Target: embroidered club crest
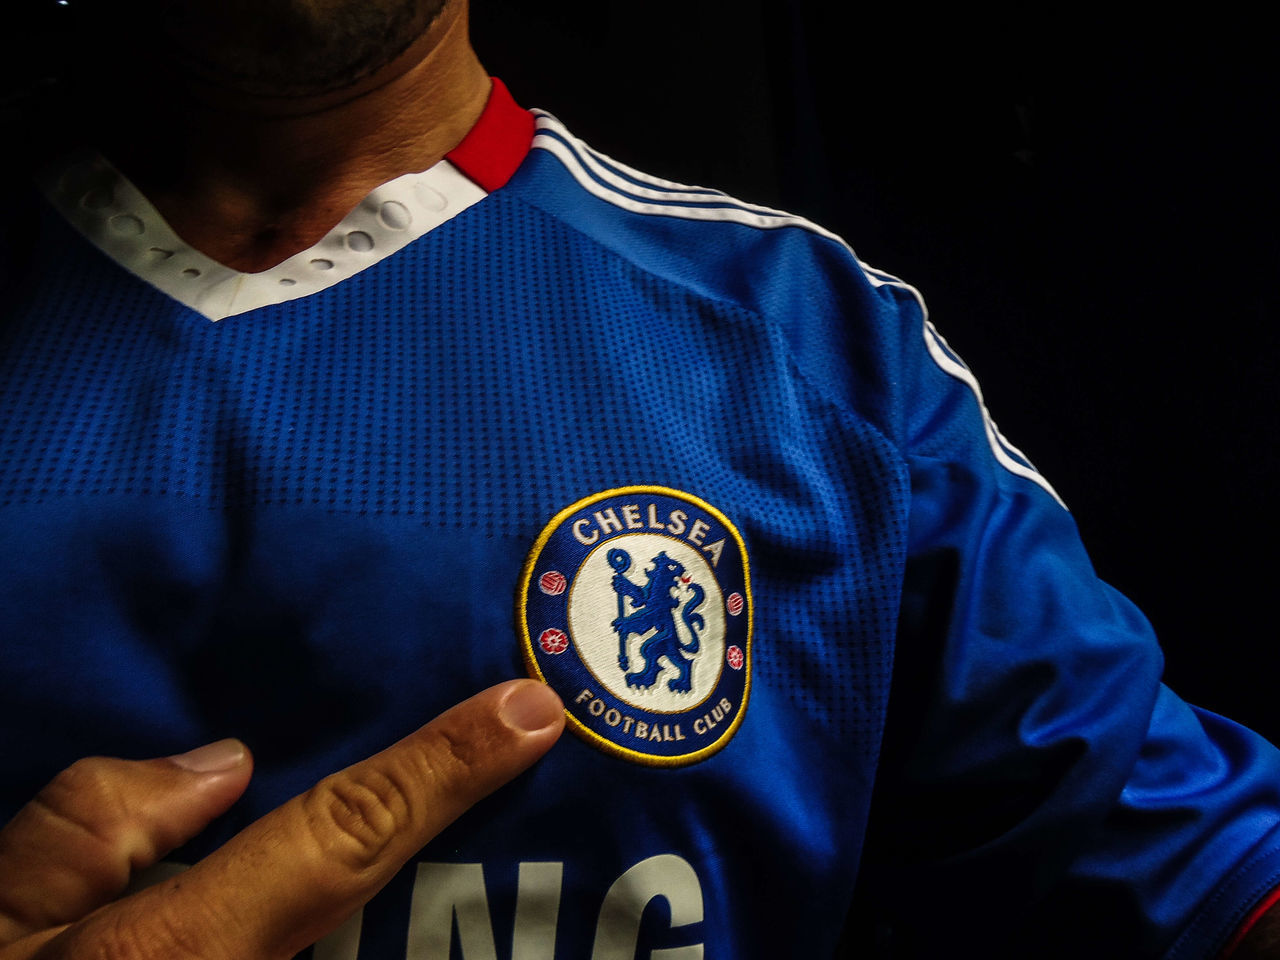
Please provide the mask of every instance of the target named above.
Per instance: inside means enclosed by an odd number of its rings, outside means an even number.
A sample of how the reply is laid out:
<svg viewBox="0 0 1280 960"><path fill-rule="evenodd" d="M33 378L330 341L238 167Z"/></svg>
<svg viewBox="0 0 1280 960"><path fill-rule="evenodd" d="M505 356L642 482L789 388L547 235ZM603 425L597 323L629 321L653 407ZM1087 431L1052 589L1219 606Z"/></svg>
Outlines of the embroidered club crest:
<svg viewBox="0 0 1280 960"><path fill-rule="evenodd" d="M561 511L543 530L528 558L519 588L519 610L525 658L533 676L550 684L565 701L570 727L583 738L610 753L650 765L677 766L700 761L723 747L738 729L746 710L750 681L753 612L745 546L736 528L717 508L687 493L663 487L631 487L600 492Z"/></svg>

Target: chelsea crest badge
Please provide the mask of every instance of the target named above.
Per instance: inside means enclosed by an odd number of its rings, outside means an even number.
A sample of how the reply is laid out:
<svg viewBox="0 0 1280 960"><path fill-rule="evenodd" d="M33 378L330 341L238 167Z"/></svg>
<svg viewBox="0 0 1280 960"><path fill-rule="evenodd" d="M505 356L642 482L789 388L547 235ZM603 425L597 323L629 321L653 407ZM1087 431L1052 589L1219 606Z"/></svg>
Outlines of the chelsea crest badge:
<svg viewBox="0 0 1280 960"><path fill-rule="evenodd" d="M571 505L554 517L539 536L524 568L518 598L524 653L531 675L548 683L564 699L570 727L587 741L615 755L650 765L677 766L698 762L722 748L741 725L749 698L753 615L747 555L740 533L720 510L687 493L654 485L606 490Z"/></svg>

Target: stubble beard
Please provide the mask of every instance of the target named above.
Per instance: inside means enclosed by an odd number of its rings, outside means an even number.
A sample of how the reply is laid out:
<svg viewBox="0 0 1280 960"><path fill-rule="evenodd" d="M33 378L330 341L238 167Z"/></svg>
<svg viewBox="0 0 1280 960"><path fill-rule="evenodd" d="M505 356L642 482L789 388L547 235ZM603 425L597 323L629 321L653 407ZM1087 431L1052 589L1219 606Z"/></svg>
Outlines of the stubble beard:
<svg viewBox="0 0 1280 960"><path fill-rule="evenodd" d="M248 95L279 98L300 98L327 94L351 87L394 60L430 28L450 0L228 0L171 2L160 8L157 25L178 66L205 81Z"/></svg>

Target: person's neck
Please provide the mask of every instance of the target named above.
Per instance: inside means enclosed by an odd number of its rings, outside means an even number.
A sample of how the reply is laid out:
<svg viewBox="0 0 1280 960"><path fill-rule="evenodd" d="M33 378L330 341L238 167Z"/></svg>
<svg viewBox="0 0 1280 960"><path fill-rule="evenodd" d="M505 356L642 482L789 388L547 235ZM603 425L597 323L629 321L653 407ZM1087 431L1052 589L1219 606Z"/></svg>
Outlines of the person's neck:
<svg viewBox="0 0 1280 960"><path fill-rule="evenodd" d="M417 44L365 84L342 95L308 101L269 102L204 93L194 102L161 102L149 110L135 102L135 122L115 136L107 134L103 151L144 193L179 236L212 259L247 273L266 269L315 244L373 188L403 174L428 169L460 142L484 109L491 83L469 44L465 16L442 17Z"/></svg>

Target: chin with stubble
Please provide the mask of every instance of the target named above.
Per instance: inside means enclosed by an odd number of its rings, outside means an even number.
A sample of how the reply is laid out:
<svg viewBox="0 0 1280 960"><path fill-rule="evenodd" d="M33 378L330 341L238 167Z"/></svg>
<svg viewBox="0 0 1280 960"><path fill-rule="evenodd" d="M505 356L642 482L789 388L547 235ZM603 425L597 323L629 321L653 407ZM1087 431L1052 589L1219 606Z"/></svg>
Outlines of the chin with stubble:
<svg viewBox="0 0 1280 960"><path fill-rule="evenodd" d="M391 62L426 32L451 0L144 0L138 6L140 20L176 68L206 82L244 94L275 98L310 97L349 88Z"/></svg>

